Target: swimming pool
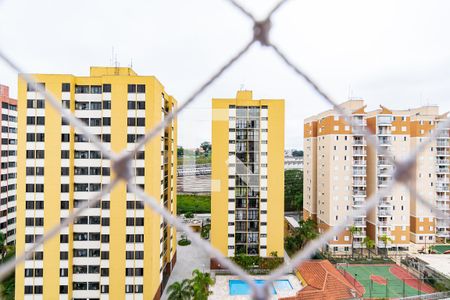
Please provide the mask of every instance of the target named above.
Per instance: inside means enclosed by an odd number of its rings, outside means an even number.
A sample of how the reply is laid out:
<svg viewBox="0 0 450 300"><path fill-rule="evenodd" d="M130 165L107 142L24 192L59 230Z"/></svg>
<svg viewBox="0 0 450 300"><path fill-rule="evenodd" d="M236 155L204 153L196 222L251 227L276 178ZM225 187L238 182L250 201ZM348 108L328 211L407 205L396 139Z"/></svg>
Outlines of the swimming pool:
<svg viewBox="0 0 450 300"><path fill-rule="evenodd" d="M232 295L247 295L251 294L251 289L250 287L245 281L241 280L229 280L229 294ZM275 288L280 291L292 290L293 289L291 284L290 284L289 280L285 279L281 279L283 280L276 280L273 285L271 289L272 294L276 294L276 292ZM255 284L259 286L264 284L266 280L254 280Z"/></svg>

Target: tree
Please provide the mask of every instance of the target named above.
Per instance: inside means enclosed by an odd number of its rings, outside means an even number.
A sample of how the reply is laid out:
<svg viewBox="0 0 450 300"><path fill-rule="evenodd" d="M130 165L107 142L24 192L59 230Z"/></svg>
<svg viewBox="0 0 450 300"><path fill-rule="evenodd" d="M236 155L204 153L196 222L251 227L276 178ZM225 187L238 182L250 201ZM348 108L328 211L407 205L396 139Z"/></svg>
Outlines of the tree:
<svg viewBox="0 0 450 300"><path fill-rule="evenodd" d="M371 257L371 248L372 250L375 246L375 241L371 239L369 238L371 237L366 236L363 241L363 243L368 251L369 260Z"/></svg>
<svg viewBox="0 0 450 300"><path fill-rule="evenodd" d="M349 229L349 230L351 237L351 255L353 259L354 257L354 237L355 233L356 233L360 232L360 228L356 227L353 224Z"/></svg>
<svg viewBox="0 0 450 300"><path fill-rule="evenodd" d="M378 238L383 242L385 251L385 255L387 259L388 254L388 250L387 246L388 242L392 242L392 239L385 234Z"/></svg>
<svg viewBox="0 0 450 300"><path fill-rule="evenodd" d="M15 275L16 274L12 273L0 283L0 298L7 300L13 300L15 293ZM6 244L6 236L4 233L0 233L0 262L3 263L8 260L14 257L15 253L15 247Z"/></svg>
<svg viewBox="0 0 450 300"><path fill-rule="evenodd" d="M284 194L285 202L285 211L301 211L303 204L303 173L301 170L297 170L285 170L285 177L284 182L285 190Z"/></svg>
<svg viewBox="0 0 450 300"><path fill-rule="evenodd" d="M200 148L202 148L205 153L205 154L209 154L211 152L212 148L211 143L207 141L200 143Z"/></svg>
<svg viewBox="0 0 450 300"><path fill-rule="evenodd" d="M177 156L180 157L184 155L184 148L182 146L178 146L177 151Z"/></svg>
<svg viewBox="0 0 450 300"><path fill-rule="evenodd" d="M293 150L292 152L292 156L295 157L303 157L303 151L301 150Z"/></svg>
<svg viewBox="0 0 450 300"><path fill-rule="evenodd" d="M192 299L193 293L191 282L189 279L184 279L183 281L179 282L175 282L171 285L169 286L167 291L169 292L168 299L171 300L187 300Z"/></svg>
<svg viewBox="0 0 450 300"><path fill-rule="evenodd" d="M316 223L311 219L305 220L300 220L299 227L294 230L293 234L285 239L285 244L287 249L292 252L296 252L301 249L311 240L315 239L319 235Z"/></svg>
<svg viewBox="0 0 450 300"><path fill-rule="evenodd" d="M209 273L205 273L201 272L197 269L193 271L192 275L194 276L191 280L191 284L193 292L193 295L194 299L203 300L207 300L209 295L213 294L212 293L209 289L210 285L214 284L214 280L211 277Z"/></svg>

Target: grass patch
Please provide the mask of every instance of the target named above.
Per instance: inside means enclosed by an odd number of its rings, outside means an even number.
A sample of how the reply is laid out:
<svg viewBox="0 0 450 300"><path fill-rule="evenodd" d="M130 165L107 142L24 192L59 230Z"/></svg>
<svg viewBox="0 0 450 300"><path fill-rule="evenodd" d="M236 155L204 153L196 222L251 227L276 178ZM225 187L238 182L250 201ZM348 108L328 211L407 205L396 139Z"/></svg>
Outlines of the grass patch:
<svg viewBox="0 0 450 300"><path fill-rule="evenodd" d="M211 213L211 197L208 195L177 195L177 215L188 213Z"/></svg>

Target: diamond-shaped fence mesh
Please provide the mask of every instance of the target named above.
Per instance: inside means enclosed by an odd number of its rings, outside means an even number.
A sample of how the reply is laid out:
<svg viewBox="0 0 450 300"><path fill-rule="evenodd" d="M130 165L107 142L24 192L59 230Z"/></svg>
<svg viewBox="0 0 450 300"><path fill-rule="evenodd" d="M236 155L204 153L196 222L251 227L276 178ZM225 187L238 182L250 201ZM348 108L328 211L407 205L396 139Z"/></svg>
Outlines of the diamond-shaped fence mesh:
<svg viewBox="0 0 450 300"><path fill-rule="evenodd" d="M35 81L32 76L27 74L8 56L0 48L0 58L11 68L18 72L20 77L28 83L36 85L36 91L42 93L51 106L60 113L64 120L88 138L91 143L107 158L111 159L111 165L116 176L114 180L101 191L83 205L77 208L57 226L49 230L45 234L23 253L16 255L15 259L0 266L0 280L9 275L17 265L25 261L41 245L59 233L62 229L70 224L85 210L96 205L102 197L112 191L120 180L130 182L133 178L131 170L131 162L136 152L168 126L174 118L196 100L198 96L246 53L255 44L272 49L274 53L292 71L302 79L326 102L332 106L346 121L352 128L353 132L364 135L369 147L375 148L381 153L386 153L386 150L378 145L378 141L374 135L352 122L352 112L345 110L332 99L317 82L304 72L285 55L278 45L273 44L269 38L272 16L289 0L282 0L271 10L265 19L257 20L253 15L234 0L228 0L232 5L253 22L253 38L236 54L225 64L221 67L186 100L165 117L163 121L152 129L140 140L136 143L136 147L131 151L125 150L120 153L114 153L105 147L95 134L92 134L88 128L68 110L63 108L58 100ZM307 244L304 248L294 255L289 263L285 263L271 273L263 285L256 285L251 276L194 232L178 218L167 210L155 199L146 194L143 189L132 184L128 186L146 205L159 214L171 225L184 232L195 243L204 249L211 257L215 257L219 263L248 283L252 290L252 299L266 299L270 298L269 287L275 280L284 275L309 258L320 248L351 225L353 218L374 208L382 198L388 195L395 185L400 184L405 185L416 199L435 213L437 217L448 220L449 216L433 205L415 190L414 185L408 184L418 155L424 150L427 145L437 138L439 131L450 127L450 119L446 119L440 123L429 137L410 153L408 157L401 161L394 161L392 156L387 156L391 163L395 166L391 173L393 179L386 187L370 197L360 209L354 211L344 220Z"/></svg>

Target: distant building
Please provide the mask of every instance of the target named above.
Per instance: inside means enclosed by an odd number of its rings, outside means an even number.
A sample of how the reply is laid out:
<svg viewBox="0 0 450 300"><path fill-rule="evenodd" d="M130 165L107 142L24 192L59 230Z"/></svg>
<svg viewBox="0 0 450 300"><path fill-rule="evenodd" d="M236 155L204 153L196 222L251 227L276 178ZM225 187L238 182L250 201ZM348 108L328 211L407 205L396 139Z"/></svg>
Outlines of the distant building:
<svg viewBox="0 0 450 300"><path fill-rule="evenodd" d="M1 105L0 109L1 115L1 134L0 147L1 151L0 155L1 165L1 180L0 213L0 231L6 235L6 240L8 244L15 244L16 216L16 181L17 173L16 169L17 157L17 100L10 98L9 93L9 87L0 84L0 99Z"/></svg>
<svg viewBox="0 0 450 300"><path fill-rule="evenodd" d="M392 179L393 164L388 160L386 154L367 146L365 136L354 131L335 110L329 110L305 120L304 129L304 208L304 218L311 218L317 221L320 231L324 231L345 219L349 212L362 206L369 196L386 187ZM373 239L379 248L386 247L379 237L385 235L392 239L387 248L402 250L408 249L410 241L417 243L430 243L449 237L449 223L442 219L436 218L433 212L418 202L406 187L399 185L394 188L389 196L384 197L375 209L366 214L362 213L353 220L353 225L360 229L354 236L354 244L355 248L364 247L362 241L366 235ZM362 128L366 128L374 134L381 148L390 151L391 158L401 159L420 144L447 115L439 115L438 107L428 106L405 110L391 110L382 106L377 110L366 113L364 102L360 100L350 100L340 105L352 113L353 122ZM449 129L445 128L439 135L438 139L427 146L419 156L415 169L415 179L412 183L421 195L444 212L449 212L449 190L450 140ZM350 232L347 230L328 243L330 251L349 251L351 244Z"/></svg>
<svg viewBox="0 0 450 300"><path fill-rule="evenodd" d="M230 257L240 254L267 256L276 251L280 257L284 254L283 239L284 207L284 100L254 100L251 91L238 91L236 98L228 99L212 99L213 114L212 129L212 184L211 244L225 255ZM216 266L212 260L212 267Z"/></svg>
<svg viewBox="0 0 450 300"><path fill-rule="evenodd" d="M284 166L285 170L292 170L294 169L299 170L303 170L303 157L285 156L284 161Z"/></svg>
<svg viewBox="0 0 450 300"><path fill-rule="evenodd" d="M159 299L176 260L176 229L167 224L162 217L143 205L134 193L129 192L126 183L120 183L111 193L103 197L100 203L84 211L73 224L62 230L59 236L47 242L16 268L16 299ZM48 103L34 85L19 79L19 123L18 170L17 253L21 253L47 231L110 183L115 175L111 169L111 162L77 130L68 125ZM138 76L131 68L91 67L90 76L34 74L34 78L59 100L65 109L69 110L103 141L105 147L114 151L131 150L136 146L136 142L149 130L161 122L176 106L176 100L166 92L155 76ZM176 120L171 124L137 153L132 162L132 169L135 176L128 185L138 185L174 214L176 206Z"/></svg>

